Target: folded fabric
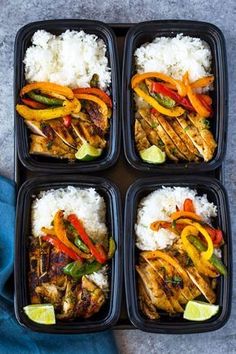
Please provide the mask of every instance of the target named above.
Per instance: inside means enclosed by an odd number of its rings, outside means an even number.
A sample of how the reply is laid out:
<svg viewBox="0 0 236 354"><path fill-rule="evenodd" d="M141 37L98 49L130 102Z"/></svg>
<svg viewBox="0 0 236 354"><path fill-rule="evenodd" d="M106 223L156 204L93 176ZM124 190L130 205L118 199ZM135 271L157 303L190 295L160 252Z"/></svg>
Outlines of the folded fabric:
<svg viewBox="0 0 236 354"><path fill-rule="evenodd" d="M40 354L56 353L96 354L114 354L118 353L113 335L111 331L92 334L74 335L60 335L44 334L33 332L19 325L15 319L13 303L14 292L13 279L13 264L14 242L15 203L15 187L14 182L0 176L0 354L25 354L29 353Z"/></svg>

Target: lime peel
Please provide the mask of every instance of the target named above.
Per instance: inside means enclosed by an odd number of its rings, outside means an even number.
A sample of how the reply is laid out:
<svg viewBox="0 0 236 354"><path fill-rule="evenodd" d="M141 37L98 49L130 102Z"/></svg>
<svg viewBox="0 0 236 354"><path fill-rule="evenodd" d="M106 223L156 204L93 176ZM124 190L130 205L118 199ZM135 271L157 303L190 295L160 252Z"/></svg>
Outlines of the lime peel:
<svg viewBox="0 0 236 354"><path fill-rule="evenodd" d="M166 154L160 148L155 145L152 145L152 146L146 149L140 151L140 156L142 159L144 161L149 163L158 164L164 163L166 159Z"/></svg>
<svg viewBox="0 0 236 354"><path fill-rule="evenodd" d="M85 161L90 161L95 159L101 155L102 151L102 149L99 149L94 147L88 143L86 142L80 147L75 155L75 156L78 160Z"/></svg>
<svg viewBox="0 0 236 354"><path fill-rule="evenodd" d="M218 313L219 309L219 305L215 305L200 301L189 301L186 306L185 309L183 317L185 319L195 321L202 321L210 319L212 317Z"/></svg>
<svg viewBox="0 0 236 354"><path fill-rule="evenodd" d="M40 324L51 325L56 323L56 321L54 307L52 304L32 304L24 307L23 309L26 315L33 321Z"/></svg>

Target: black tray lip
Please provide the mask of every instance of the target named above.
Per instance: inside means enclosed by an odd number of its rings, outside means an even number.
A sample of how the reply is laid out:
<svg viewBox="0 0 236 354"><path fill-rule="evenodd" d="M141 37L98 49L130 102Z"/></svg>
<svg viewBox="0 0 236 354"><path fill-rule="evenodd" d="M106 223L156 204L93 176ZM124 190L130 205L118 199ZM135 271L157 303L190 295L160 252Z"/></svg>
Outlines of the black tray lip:
<svg viewBox="0 0 236 354"><path fill-rule="evenodd" d="M124 267L125 287L128 316L131 322L136 328L149 333L176 334L184 334L201 333L214 331L223 327L229 319L231 314L233 269L232 266L232 238L230 218L230 211L227 193L224 186L215 178L196 175L193 176L176 175L172 176L148 177L137 179L129 188L126 195L125 204L124 231ZM135 237L133 227L133 223L135 220L136 211L133 215L133 209L136 208L133 204L133 200L136 194L140 192L145 188L149 187L153 188L149 192L168 183L172 185L178 185L180 184L194 188L193 186L199 184L207 186L210 185L215 194L223 200L223 205L218 212L223 217L227 233L225 238L227 247L227 265L228 273L225 286L224 302L222 311L220 315L214 319L207 322L193 322L173 324L167 324L163 325L162 323L149 320L144 320L137 307L136 292L134 288L134 278L133 260L135 249L130 249L134 244L133 238ZM222 207L224 210L222 213Z"/></svg>
<svg viewBox="0 0 236 354"><path fill-rule="evenodd" d="M16 142L16 146L19 158L24 167L34 172L55 173L82 173L97 172L105 170L113 166L117 161L120 153L121 141L121 130L120 93L120 88L121 84L120 79L120 66L118 56L118 51L115 34L112 28L107 24L101 21L82 19L57 19L55 20L48 20L32 22L27 24L18 30L15 38L14 51L14 118L17 137ZM109 151L105 157L97 161L85 162L81 163L77 162L73 163L66 162L58 163L55 159L55 162L39 162L33 159L26 148L26 141L24 141L27 137L26 127L15 109L16 104L18 100L17 90L17 86L20 86L19 74L19 59L18 59L22 43L29 30L34 32L39 29L49 30L50 26L66 27L75 26L86 31L86 27L91 30L100 31L106 38L112 50L108 50L111 67L115 67L112 73L112 88L113 104L112 127L110 127L109 138ZM24 138L22 142L22 137Z"/></svg>
<svg viewBox="0 0 236 354"><path fill-rule="evenodd" d="M121 306L121 299L123 284L123 235L122 220L121 199L119 190L117 186L107 178L84 175L54 175L50 176L41 176L32 178L25 181L20 188L17 199L16 218L15 245L14 274L15 293L14 298L14 306L16 318L20 325L36 332L59 334L74 334L89 333L103 331L110 328L116 324L119 318ZM88 323L80 323L75 321L75 326L62 326L58 324L51 326L37 324L27 318L20 309L20 301L22 297L21 282L21 275L23 266L19 264L19 258L21 254L21 244L20 242L22 238L21 233L23 225L22 216L22 212L24 209L26 199L30 200L34 190L41 187L47 189L65 187L68 185L80 186L84 188L92 187L99 191L100 189L106 195L112 208L113 219L111 219L114 233L113 236L116 240L117 248L112 264L112 269L115 265L115 270L112 270L112 282L110 285L112 293L112 303L109 307L108 314L103 320L95 320L91 319Z"/></svg>
<svg viewBox="0 0 236 354"><path fill-rule="evenodd" d="M221 166L226 153L227 141L228 113L228 72L226 47L224 35L220 28L209 22L176 19L167 19L165 20L157 20L141 22L135 24L129 29L125 40L123 60L122 73L122 131L124 147L124 151L126 159L131 166L137 170L145 172L165 174L169 173L174 174L187 174L208 172L212 171ZM127 91L129 83L127 79L127 69L129 65L129 59L131 54L133 40L137 32L155 26L156 28L155 32L164 30L167 31L167 25L170 33L174 31L180 33L184 30L194 28L196 31L200 29L208 30L209 34L212 33L217 37L217 52L220 51L219 62L219 67L222 65L223 70L221 70L221 84L223 84L224 96L221 109L222 111L221 118L217 123L219 126L219 134L220 148L217 148L216 156L210 162L194 163L177 163L179 164L170 163L167 165L152 165L141 161L138 157L132 146L131 139L133 139L132 132L129 126L130 121L132 118L132 113L128 107L127 98L129 94ZM215 78L219 81L219 77ZM128 129L127 126L127 120L128 122Z"/></svg>

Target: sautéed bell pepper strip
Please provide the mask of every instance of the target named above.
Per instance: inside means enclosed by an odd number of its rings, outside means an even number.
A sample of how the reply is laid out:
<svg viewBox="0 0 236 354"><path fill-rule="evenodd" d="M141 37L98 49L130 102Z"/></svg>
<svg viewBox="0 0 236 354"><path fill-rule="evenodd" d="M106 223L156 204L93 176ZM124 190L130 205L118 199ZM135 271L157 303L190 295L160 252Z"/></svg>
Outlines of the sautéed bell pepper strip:
<svg viewBox="0 0 236 354"><path fill-rule="evenodd" d="M106 104L98 97L93 95L87 94L75 94L75 97L79 99L80 100L89 100L94 102L99 106L100 110L100 111L105 118L108 118L109 116L108 108Z"/></svg>
<svg viewBox="0 0 236 354"><path fill-rule="evenodd" d="M183 75L183 80L186 87L187 95L189 99L190 102L198 114L203 117L208 117L212 114L211 113L208 109L206 109L205 105L203 105L201 101L198 97L196 93L194 93L192 88L189 83L188 73L186 72L184 76Z"/></svg>
<svg viewBox="0 0 236 354"><path fill-rule="evenodd" d="M220 258L218 257L213 253L212 257L209 260L210 263L216 268L219 273L223 275L227 275L227 270ZM197 237L193 235L189 235L188 238L191 243L201 252L205 251L206 249L206 245Z"/></svg>
<svg viewBox="0 0 236 354"><path fill-rule="evenodd" d="M30 92L34 90L44 90L42 91L50 95L51 92L54 92L58 94L63 96L68 99L71 100L74 98L74 94L72 90L70 88L60 85L48 82L36 82L28 84L21 89L20 94L21 97Z"/></svg>
<svg viewBox="0 0 236 354"><path fill-rule="evenodd" d="M71 115L67 115L63 117L63 123L66 128L69 128L71 125L72 119Z"/></svg>
<svg viewBox="0 0 236 354"><path fill-rule="evenodd" d="M209 234L205 228L197 222L193 220L187 219L180 219L179 221L180 223L184 223L192 226L196 228L201 234L205 239L207 246L207 247L206 251L202 252L202 258L205 260L209 260L211 257L213 253L214 249L212 240Z"/></svg>
<svg viewBox="0 0 236 354"><path fill-rule="evenodd" d="M80 262L75 262L67 264L63 269L63 272L68 275L69 275L75 280L79 280L82 276L91 274L101 269L102 265L99 263L95 261L91 262L93 263L85 263L81 264Z"/></svg>
<svg viewBox="0 0 236 354"><path fill-rule="evenodd" d="M205 98L200 95L197 95L198 98L201 103L204 107L209 113L209 117L212 117L213 113L213 111L211 107L207 102Z"/></svg>
<svg viewBox="0 0 236 354"><path fill-rule="evenodd" d="M210 107L212 104L212 99L209 95L203 94L198 94L198 97L203 100L204 100L206 104L208 104Z"/></svg>
<svg viewBox="0 0 236 354"><path fill-rule="evenodd" d="M26 105L32 108L37 109L43 109L47 107L43 104L35 101L29 98L22 98L21 101Z"/></svg>
<svg viewBox="0 0 236 354"><path fill-rule="evenodd" d="M43 241L47 241L48 242L60 251L71 258L72 259L76 261L77 260L82 261L82 258L75 252L71 249L69 248L57 238L54 236L50 235L46 235L41 237Z"/></svg>
<svg viewBox="0 0 236 354"><path fill-rule="evenodd" d="M184 202L183 209L186 212L190 212L195 213L195 210L192 199L186 198Z"/></svg>
<svg viewBox="0 0 236 354"><path fill-rule="evenodd" d="M89 88L77 88L73 90L73 93L76 94L91 94L99 97L105 103L106 103L109 108L112 108L112 101L110 97L105 92L98 88L93 88L87 87Z"/></svg>
<svg viewBox="0 0 236 354"><path fill-rule="evenodd" d="M47 97L40 94L35 93L34 91L30 91L27 95L32 99L36 101L44 104L50 106L62 106L63 104L63 100L56 98Z"/></svg>
<svg viewBox="0 0 236 354"><path fill-rule="evenodd" d="M89 259L91 259L91 255L85 253L80 250L68 239L67 235L66 230L63 219L63 212L64 211L60 210L55 214L54 219L54 228L56 235L61 242L66 246L71 249L82 258Z"/></svg>
<svg viewBox="0 0 236 354"><path fill-rule="evenodd" d="M84 243L89 249L92 254L100 264L101 262L102 264L106 262L107 258L103 250L103 252L95 246L89 237L82 224L75 214L70 214L67 219L72 225L76 230L78 232L79 236Z"/></svg>
<svg viewBox="0 0 236 354"><path fill-rule="evenodd" d="M193 212L185 211L177 211L175 212L170 215L171 219L176 220L182 218L187 218L199 221L202 221L202 218L200 216Z"/></svg>
<svg viewBox="0 0 236 354"><path fill-rule="evenodd" d="M161 229L161 228L165 229L169 229L171 231L175 232L175 231L180 234L182 231L185 226L186 228L186 225L184 224L178 224L174 222L160 221L156 221L150 224L150 229L154 231L157 231Z"/></svg>
<svg viewBox="0 0 236 354"><path fill-rule="evenodd" d="M205 247L205 251L201 252L201 256L199 253L197 249L191 243L188 239L189 236L196 236L198 235L198 231L196 227L191 225L192 226L186 226L183 230L181 234L181 238L183 245L184 250L186 251L188 255L191 259L196 267L199 271L200 272L207 276L214 277L217 275L212 268L211 264L202 256L206 251L207 253L207 249Z"/></svg>
<svg viewBox="0 0 236 354"><path fill-rule="evenodd" d="M208 86L212 84L214 80L214 76L205 76L207 77L203 77L191 83L191 88L193 89L200 88Z"/></svg>
<svg viewBox="0 0 236 354"><path fill-rule="evenodd" d="M159 104L154 98L147 94L142 90L138 87L135 87L134 90L138 96L142 98L149 104L158 111L164 115L171 117L178 117L182 115L185 111L180 107L177 107L168 109Z"/></svg>
<svg viewBox="0 0 236 354"><path fill-rule="evenodd" d="M17 104L16 107L17 112L25 119L28 120L33 120L37 121L48 120L60 117L73 113L78 113L80 110L81 106L79 101L75 98L71 101L65 100L62 107L51 108L41 109L32 109L24 105Z"/></svg>
<svg viewBox="0 0 236 354"><path fill-rule="evenodd" d="M218 247L222 244L223 240L223 234L221 230L220 229L216 229L209 227L211 226L206 226L204 225L205 230L208 232L213 242L214 246Z"/></svg>
<svg viewBox="0 0 236 354"><path fill-rule="evenodd" d="M158 82L152 82L152 86L151 88L152 92L164 95L165 96L167 96L172 99L176 102L181 105L185 108L190 111L195 111L195 110L189 101L186 97L182 97L176 92L165 86L165 85Z"/></svg>
<svg viewBox="0 0 236 354"><path fill-rule="evenodd" d="M138 74L134 75L131 80L131 85L133 89L141 82L146 79L151 78L155 78L171 84L176 87L178 92L180 96L184 97L186 94L186 90L185 86L181 81L173 79L173 78L162 73L156 72L146 72L148 73Z"/></svg>

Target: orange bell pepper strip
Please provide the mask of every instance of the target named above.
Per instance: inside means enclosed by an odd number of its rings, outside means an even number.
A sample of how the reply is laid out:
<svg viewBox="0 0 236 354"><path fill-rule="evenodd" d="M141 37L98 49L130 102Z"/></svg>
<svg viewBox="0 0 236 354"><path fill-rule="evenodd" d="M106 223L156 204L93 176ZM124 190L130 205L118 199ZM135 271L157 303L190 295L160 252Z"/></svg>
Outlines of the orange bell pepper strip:
<svg viewBox="0 0 236 354"><path fill-rule="evenodd" d="M196 93L193 92L192 88L189 83L188 73L186 72L184 76L183 77L183 81L186 87L187 93L187 95L192 105L198 114L203 117L208 117L212 114L211 113L202 103L199 99Z"/></svg>
<svg viewBox="0 0 236 354"><path fill-rule="evenodd" d="M181 218L186 218L193 219L198 221L202 221L202 218L200 216L193 212L185 211L177 211L173 213L170 216L172 220L177 220Z"/></svg>
<svg viewBox="0 0 236 354"><path fill-rule="evenodd" d="M194 202L190 199L188 198L186 199L185 199L183 207L183 210L186 212L190 212L195 213L195 209L193 203Z"/></svg>
<svg viewBox="0 0 236 354"><path fill-rule="evenodd" d="M131 81L131 85L132 89L133 89L141 82L146 79L151 78L156 78L165 82L169 83L175 87L176 87L179 94L182 97L186 95L186 89L184 85L180 80L176 80L169 76L162 73L156 72L149 72L141 74L136 74L132 77Z"/></svg>
<svg viewBox="0 0 236 354"><path fill-rule="evenodd" d="M105 92L98 88L92 88L88 87L90 88L77 88L73 90L73 93L76 94L92 94L96 96L97 96L102 99L105 104L110 108L112 108L112 101L109 95L108 96Z"/></svg>
<svg viewBox="0 0 236 354"><path fill-rule="evenodd" d="M210 76L203 77L191 83L190 85L192 89L200 88L204 87L209 86L213 83L214 79L214 75Z"/></svg>
<svg viewBox="0 0 236 354"><path fill-rule="evenodd" d="M180 107L168 108L166 108L159 104L154 98L147 94L141 89L138 87L134 87L134 92L135 90L136 94L142 98L154 108L159 112L164 115L171 117L178 117L182 115L186 111Z"/></svg>
<svg viewBox="0 0 236 354"><path fill-rule="evenodd" d="M212 99L209 95L203 94L198 94L198 96L199 98L204 100L209 106L212 105Z"/></svg>
<svg viewBox="0 0 236 354"><path fill-rule="evenodd" d="M79 236L84 243L89 249L92 254L96 259L98 262L102 264L106 262L107 261L107 257L104 252L104 250L100 248L102 246L98 246L94 245L92 241L87 233L84 228L81 222L77 217L75 214L70 214L67 219L72 225L76 230L78 232Z"/></svg>
<svg viewBox="0 0 236 354"><path fill-rule="evenodd" d="M109 117L109 113L107 105L98 97L93 95L87 94L75 94L75 97L80 100L89 100L94 102L100 107L100 111L105 118L107 118Z"/></svg>
<svg viewBox="0 0 236 354"><path fill-rule="evenodd" d="M28 106L17 104L16 107L17 112L25 119L28 120L33 120L37 121L48 120L65 116L72 113L77 113L81 110L81 105L79 101L75 98L71 101L67 100L65 100L62 107L51 108L41 109L33 109L28 107Z"/></svg>
<svg viewBox="0 0 236 354"><path fill-rule="evenodd" d="M21 89L20 94L21 97L25 95L27 93L31 91L36 90L42 91L49 94L50 96L50 92L54 92L65 97L66 98L70 100L74 98L74 94L72 90L68 87L49 82L35 82L26 85Z"/></svg>
<svg viewBox="0 0 236 354"><path fill-rule="evenodd" d="M60 210L55 214L54 219L54 228L57 238L66 246L71 249L78 255L82 258L87 259L91 259L91 254L88 254L83 252L78 248L68 239L67 235L66 230L63 219L63 212L64 211Z"/></svg>

